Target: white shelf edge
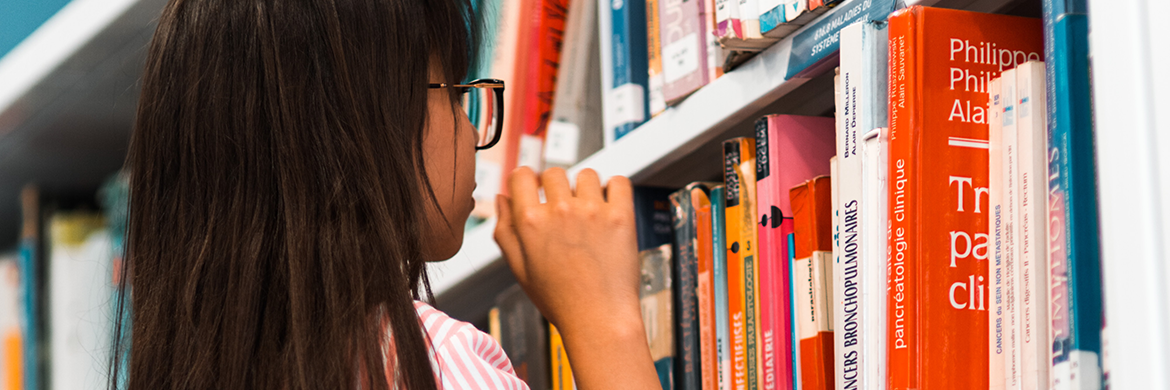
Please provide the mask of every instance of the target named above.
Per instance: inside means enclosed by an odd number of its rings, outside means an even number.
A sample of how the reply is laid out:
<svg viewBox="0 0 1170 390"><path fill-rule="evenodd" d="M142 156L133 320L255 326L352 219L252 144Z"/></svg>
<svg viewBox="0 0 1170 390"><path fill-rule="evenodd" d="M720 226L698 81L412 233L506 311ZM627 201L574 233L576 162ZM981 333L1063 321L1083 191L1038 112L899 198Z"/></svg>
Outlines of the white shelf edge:
<svg viewBox="0 0 1170 390"><path fill-rule="evenodd" d="M26 95L38 84L140 0L72 0L46 21L9 52L0 59L0 118L15 110L18 115L22 108L19 104L19 100ZM0 137L11 130L0 127Z"/></svg>

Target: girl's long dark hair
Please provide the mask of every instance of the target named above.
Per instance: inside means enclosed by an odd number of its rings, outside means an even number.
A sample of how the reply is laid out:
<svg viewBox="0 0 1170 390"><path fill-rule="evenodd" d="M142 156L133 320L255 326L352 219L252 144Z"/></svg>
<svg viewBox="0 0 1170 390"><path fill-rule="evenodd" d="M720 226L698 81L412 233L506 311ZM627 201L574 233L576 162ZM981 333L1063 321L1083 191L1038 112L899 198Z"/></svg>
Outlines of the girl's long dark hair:
<svg viewBox="0 0 1170 390"><path fill-rule="evenodd" d="M133 296L130 325L119 321L116 334L131 333L115 342L111 386L135 389L424 389L436 387L425 338L412 303L426 286L422 242L425 202L433 200L422 159L422 134L427 118L428 68L436 60L449 81L460 81L468 70L476 37L468 0L171 0L164 10L148 52L137 118L127 160L131 185L127 246L129 278ZM119 380L124 365L129 364L128 374Z"/></svg>

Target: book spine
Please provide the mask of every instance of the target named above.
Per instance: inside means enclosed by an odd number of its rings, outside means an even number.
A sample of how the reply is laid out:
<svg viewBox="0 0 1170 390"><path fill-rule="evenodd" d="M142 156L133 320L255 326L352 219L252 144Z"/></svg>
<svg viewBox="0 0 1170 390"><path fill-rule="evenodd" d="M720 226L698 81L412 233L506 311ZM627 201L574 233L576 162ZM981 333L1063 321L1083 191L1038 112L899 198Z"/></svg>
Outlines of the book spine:
<svg viewBox="0 0 1170 390"><path fill-rule="evenodd" d="M725 187L721 185L714 187L711 191L711 221L715 303L716 327L716 339L718 358L719 389L726 390L733 390L732 347L732 336L729 319L729 277L727 257L725 206Z"/></svg>
<svg viewBox="0 0 1170 390"><path fill-rule="evenodd" d="M1047 183L1041 179L1047 174L1046 156L1047 152L1045 118L1044 64L1040 62L1032 61L1019 66L1017 70L1017 93L1019 97L1017 105L1019 173L1018 182L1020 204L1018 208L1019 220L1017 227L1020 239L1017 244L1019 251L1021 301L1022 347L1021 386L1023 390L1047 389L1048 368L1047 319L1047 270L1043 255L1046 251L1046 187L1040 190L1036 183Z"/></svg>
<svg viewBox="0 0 1170 390"><path fill-rule="evenodd" d="M1055 389L1099 388L1103 384L1100 364L1102 316L1103 311L1100 278L1100 264L1099 219L1096 201L1093 126L1089 62L1087 9L1083 0L1043 0L1048 136L1048 263L1050 270L1050 339L1052 347L1051 387Z"/></svg>
<svg viewBox="0 0 1170 390"><path fill-rule="evenodd" d="M725 60L724 50L719 44L716 32L717 24L715 6L714 1L704 1L703 14L701 18L703 22L701 35L704 39L706 47L706 53L707 83L712 82L723 75L723 64Z"/></svg>
<svg viewBox="0 0 1170 390"><path fill-rule="evenodd" d="M740 195L741 211L740 255L744 270L745 298L745 317L748 390L755 390L764 383L762 363L762 335L760 331L762 305L760 291L760 271L758 257L756 256L758 231L756 220L756 205L758 201L756 190L756 149L754 137L737 138L740 150L740 163L735 168L741 187Z"/></svg>
<svg viewBox="0 0 1170 390"><path fill-rule="evenodd" d="M788 270L787 274L789 291L789 306L788 319L791 325L789 336L792 341L788 353L792 370L792 376L793 389L798 390L803 389L802 367L799 329L798 328L798 301L795 258L794 223L792 218L786 218L782 221L780 230L783 238L782 251L785 255L785 260Z"/></svg>
<svg viewBox="0 0 1170 390"><path fill-rule="evenodd" d="M760 296L772 298L761 301L761 317L759 323L759 332L761 336L761 387L765 389L788 388L789 383L785 379L790 377L792 373L786 359L782 359L784 352L791 341L787 339L787 327L781 324L786 317L788 296L786 282L787 268L780 253L780 225L784 217L780 209L780 193L779 178L771 173L773 169L779 169L775 161L770 158L773 146L769 139L770 134L769 117L758 119L755 124L756 166L756 212L759 217L758 236L756 248L760 272Z"/></svg>
<svg viewBox="0 0 1170 390"><path fill-rule="evenodd" d="M741 153L738 139L723 141L723 152L725 195L725 219L726 255L728 275L728 306L731 336L733 387L736 390L748 389L749 383L755 379L748 376L747 303L746 269L743 259L743 245L741 241L744 205L742 205L740 193L743 189L738 167L741 163Z"/></svg>
<svg viewBox="0 0 1170 390"><path fill-rule="evenodd" d="M785 15L785 0L759 0L759 25L761 32L765 34L787 22Z"/></svg>
<svg viewBox="0 0 1170 390"><path fill-rule="evenodd" d="M576 388L563 339L555 326L549 323L549 336L552 384L552 390L575 390Z"/></svg>
<svg viewBox="0 0 1170 390"><path fill-rule="evenodd" d="M535 52L529 62L528 68L535 80L526 89L524 100L529 108L522 113L525 117L523 138L520 144L517 166L523 165L540 168L542 160L544 143L553 108L559 69L569 5L569 0L540 0L533 11L536 26L530 39Z"/></svg>
<svg viewBox="0 0 1170 390"><path fill-rule="evenodd" d="M849 330L845 332L836 332L836 345L834 363L837 383L846 389L850 383L864 382L865 361L859 359L864 353L866 330L863 323L865 302L863 294L867 286L864 274L867 270L859 267L867 254L863 245L866 236L864 214L867 207L862 201L862 169L863 163L861 139L868 121L859 114L867 102L862 103L857 101L868 92L862 63L867 60L863 49L863 32L866 24L860 23L845 27L840 34L840 86L836 92L841 101L837 109L841 118L837 125L836 149L837 174L832 182L838 187L838 199L834 205L839 211L840 227L838 238L837 266L834 270L834 280L840 280L839 288L833 290L835 297L834 302L838 302L835 328ZM851 370L846 371L847 362L851 363Z"/></svg>
<svg viewBox="0 0 1170 390"><path fill-rule="evenodd" d="M829 311L829 297L832 293L829 281L832 264L831 213L831 179L822 176L795 187L790 192L794 221L795 255L794 278L798 283L797 294L801 357L802 388L820 390L833 388L833 332L831 327L832 315Z"/></svg>
<svg viewBox="0 0 1170 390"><path fill-rule="evenodd" d="M916 210L918 195L917 166L912 163L914 134L913 105L918 99L919 91L916 56L918 27L915 12L919 8L910 8L895 12L890 18L889 36L890 120L889 171L891 183L889 195L889 225L891 229L888 246L894 249L887 267L891 279L887 302L887 362L889 367L887 387L892 390L920 388L918 381L918 320L917 255L911 248L917 245L918 229Z"/></svg>
<svg viewBox="0 0 1170 390"><path fill-rule="evenodd" d="M1002 390L1006 388L1006 336L1008 326L1005 322L1006 298L1006 272L1003 243L1005 239L1004 226L1004 162L1003 115L1004 107L1001 78L995 78L988 83L990 106L988 115L989 127L989 210L991 214L989 220L989 233L992 239L989 269L989 390Z"/></svg>
<svg viewBox="0 0 1170 390"><path fill-rule="evenodd" d="M759 0L738 0L741 18L742 32L741 37L746 40L759 39L763 39L760 28L760 15Z"/></svg>
<svg viewBox="0 0 1170 390"><path fill-rule="evenodd" d="M673 371L675 354L673 302L671 244L667 243L655 248L646 249L639 252L642 276L642 285L639 292L642 315L652 358L663 390L674 390Z"/></svg>
<svg viewBox="0 0 1170 390"><path fill-rule="evenodd" d="M673 276L674 282L673 286L675 321L675 353L674 378L677 390L696 390L700 388L699 358L699 336L698 305L696 293L698 288L697 277L698 260L695 247L697 238L695 214L691 198L692 185L673 193L670 198L673 213L673 223L675 235L673 250L674 255Z"/></svg>
<svg viewBox="0 0 1170 390"><path fill-rule="evenodd" d="M646 4L640 1L629 1L615 2L599 1L599 12L608 16L602 16L601 28L603 61L603 70L608 67L612 76L603 93L603 113L605 124L605 140L606 146L623 137L649 118L648 85L649 72L647 47Z"/></svg>
<svg viewBox="0 0 1170 390"><path fill-rule="evenodd" d="M868 234L863 241L867 255L860 264L866 287L862 293L861 324L858 329L865 329L869 334L864 337L863 353L857 358L859 364L857 368L859 380L852 386L841 386L838 381L838 389L867 389L880 390L885 389L885 339L884 335L885 323L887 280L885 269L887 258L887 201L887 163L886 154L888 137L885 128L878 128L866 134L864 146L863 179L864 205L862 219L865 224L864 229L874 234ZM850 332L850 328L835 328L836 333Z"/></svg>
<svg viewBox="0 0 1170 390"><path fill-rule="evenodd" d="M706 37L703 33L703 5L700 1L662 0L660 15L661 26L663 90L667 104L676 104L707 83L707 44Z"/></svg>
<svg viewBox="0 0 1170 390"><path fill-rule="evenodd" d="M661 28L662 14L659 6L672 2L669 0L646 0L647 38L647 44L649 75L648 83L649 87L648 92L649 112L651 116L656 116L666 109L667 103L664 91L665 81L663 55L663 45Z"/></svg>
<svg viewBox="0 0 1170 390"><path fill-rule="evenodd" d="M1018 129L1016 115L1017 94L1015 69L1002 71L1001 78L1001 91L1004 106L1002 132L1004 207L1003 231L1004 235L1003 248L1005 279L1005 321L1006 325L1005 374L1006 388L1011 389L1019 389L1021 378L1022 351L1021 346L1020 302L1022 301L1019 291L1020 279L1019 253L1017 243L1019 239L1019 233L1017 229L1019 217L1018 212L1019 199L1017 173L1019 164L1017 147L1018 143Z"/></svg>
<svg viewBox="0 0 1170 390"><path fill-rule="evenodd" d="M599 101L600 81L597 42L597 12L596 0L573 0L565 24L565 31L550 122L547 129L543 157L544 168L559 167L567 169L577 163L580 157L590 155L600 148Z"/></svg>
<svg viewBox="0 0 1170 390"><path fill-rule="evenodd" d="M696 294L698 303L700 371L701 389L718 389L719 378L717 341L715 291L711 219L712 208L707 187L698 187L691 190L692 207L695 211L695 216L697 269L697 289Z"/></svg>
<svg viewBox="0 0 1170 390"><path fill-rule="evenodd" d="M715 10L716 26L715 35L720 39L732 39L741 37L740 31L741 31L739 15L739 0L715 0Z"/></svg>

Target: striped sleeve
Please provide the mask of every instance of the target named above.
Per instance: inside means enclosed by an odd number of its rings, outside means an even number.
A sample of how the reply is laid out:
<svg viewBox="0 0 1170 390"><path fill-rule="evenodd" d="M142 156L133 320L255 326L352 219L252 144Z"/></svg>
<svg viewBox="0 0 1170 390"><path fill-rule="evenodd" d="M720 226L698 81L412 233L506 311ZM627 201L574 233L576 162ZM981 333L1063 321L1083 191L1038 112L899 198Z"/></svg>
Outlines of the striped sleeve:
<svg viewBox="0 0 1170 390"><path fill-rule="evenodd" d="M486 389L528 390L529 388L515 373L511 363L498 343L491 337L468 323L452 319L442 312L422 302L416 302L415 306L423 326L435 346L435 352L432 361L441 389L477 390Z"/></svg>

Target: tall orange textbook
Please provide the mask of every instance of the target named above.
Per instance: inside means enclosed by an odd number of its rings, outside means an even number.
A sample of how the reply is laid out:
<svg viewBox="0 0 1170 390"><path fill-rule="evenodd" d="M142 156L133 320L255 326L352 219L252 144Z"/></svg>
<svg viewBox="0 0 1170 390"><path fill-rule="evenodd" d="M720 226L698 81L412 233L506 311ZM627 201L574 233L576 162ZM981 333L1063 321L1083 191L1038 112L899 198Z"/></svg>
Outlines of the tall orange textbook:
<svg viewBox="0 0 1170 390"><path fill-rule="evenodd" d="M1034 19L931 8L917 6L895 12L889 19L889 148L889 278L887 340L889 389L988 389L988 379L988 215L988 81L1021 63L1043 57L1041 21Z"/></svg>

